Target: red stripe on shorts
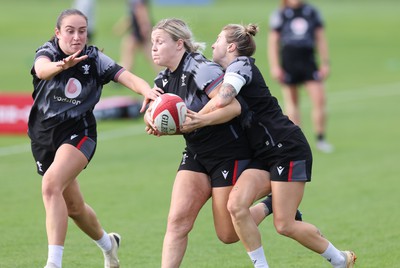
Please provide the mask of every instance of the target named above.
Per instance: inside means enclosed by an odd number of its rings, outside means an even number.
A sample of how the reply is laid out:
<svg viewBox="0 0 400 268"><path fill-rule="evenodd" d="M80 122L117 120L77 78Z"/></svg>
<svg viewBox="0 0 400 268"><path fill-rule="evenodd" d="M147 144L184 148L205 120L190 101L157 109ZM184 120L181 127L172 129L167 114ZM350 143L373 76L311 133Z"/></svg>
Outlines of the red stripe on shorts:
<svg viewBox="0 0 400 268"><path fill-rule="evenodd" d="M238 164L238 160L235 160L234 168L233 172L232 185L235 185L237 180Z"/></svg>
<svg viewBox="0 0 400 268"><path fill-rule="evenodd" d="M292 179L293 172L294 162L292 161L290 161L289 165L288 180L288 181L292 181L293 177Z"/></svg>
<svg viewBox="0 0 400 268"><path fill-rule="evenodd" d="M78 148L76 149L80 149L83 144L88 138L87 136L84 136L80 142L78 143L76 147Z"/></svg>

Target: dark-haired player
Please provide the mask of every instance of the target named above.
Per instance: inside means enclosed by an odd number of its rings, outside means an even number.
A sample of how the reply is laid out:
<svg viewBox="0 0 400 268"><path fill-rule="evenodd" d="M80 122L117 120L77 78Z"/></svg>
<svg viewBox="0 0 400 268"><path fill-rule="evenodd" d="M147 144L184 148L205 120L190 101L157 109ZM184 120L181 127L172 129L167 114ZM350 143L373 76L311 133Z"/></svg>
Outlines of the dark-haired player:
<svg viewBox="0 0 400 268"><path fill-rule="evenodd" d="M142 79L125 70L95 47L86 45L87 37L87 19L81 11L74 9L69 9L63 11L58 17L53 38L37 49L35 57L34 65L31 71L34 89L33 94L34 102L29 116L28 129L32 150L38 173L43 176L42 181L42 193L44 205L46 212L46 227L48 242L48 256L46 268L62 268L62 258L68 223L68 217L72 218L79 228L97 243L104 253L105 267L110 268L119 267L117 251L121 237L115 233L107 234L100 224L93 209L86 203L80 190L77 178L80 173L88 164L95 152L97 140L96 122L93 113L94 107L99 100L102 91L103 85L111 81L118 82L136 92L145 96L144 105L151 99L155 99L160 93L153 89Z"/></svg>

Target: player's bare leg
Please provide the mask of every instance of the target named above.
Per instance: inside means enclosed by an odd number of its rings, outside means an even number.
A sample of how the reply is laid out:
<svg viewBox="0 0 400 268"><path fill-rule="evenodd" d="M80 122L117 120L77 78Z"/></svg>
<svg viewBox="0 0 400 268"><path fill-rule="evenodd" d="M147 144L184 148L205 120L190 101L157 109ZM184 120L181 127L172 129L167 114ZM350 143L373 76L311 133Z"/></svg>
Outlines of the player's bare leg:
<svg viewBox="0 0 400 268"><path fill-rule="evenodd" d="M49 244L54 245L63 245L65 240L67 228L68 215L67 206L63 196L64 191L78 175L83 169L87 165L88 161L84 155L77 149L70 145L66 144L61 146L58 150L54 161L44 175L42 181L42 190L43 200L46 212L46 226Z"/></svg>
<svg viewBox="0 0 400 268"><path fill-rule="evenodd" d="M57 266L61 267L63 249L67 231L68 223L68 212L66 203L63 194L64 190L75 180L78 175L88 163L88 161L84 155L77 149L73 146L68 144L63 144L57 151L54 161L43 176L42 181L42 196L46 214L46 227L49 249L48 263L52 263Z"/></svg>
<svg viewBox="0 0 400 268"><path fill-rule="evenodd" d="M305 87L311 100L312 106L311 117L313 124L314 131L317 137L317 148L322 151L328 153L333 152L333 146L326 141L326 124L327 120L326 101L326 95L324 86L321 82L317 81L309 81L305 83Z"/></svg>
<svg viewBox="0 0 400 268"><path fill-rule="evenodd" d="M180 266L187 247L188 239L188 235L191 230L199 212L211 195L211 187L207 176L204 174L191 171L179 171L176 176L172 193L166 233L164 238L162 254L162 268L176 268Z"/></svg>
<svg viewBox="0 0 400 268"><path fill-rule="evenodd" d="M99 222L93 209L89 205L84 202L83 196L79 188L78 180L74 180L65 190L63 194L67 205L69 218L70 216L79 228L91 238L94 240L99 240L103 234L103 230Z"/></svg>
<svg viewBox="0 0 400 268"><path fill-rule="evenodd" d="M233 188L230 195L228 203L228 209L230 213L234 227L249 256L254 263L254 267L269 267L263 251L261 240L261 236L256 223L250 210L250 207L253 203L255 201L271 192L270 184L269 173L265 171L254 169L248 169L243 172L235 186ZM256 217L258 220L262 220L262 217Z"/></svg>
<svg viewBox="0 0 400 268"><path fill-rule="evenodd" d="M317 81L309 81L305 83L305 88L310 98L312 105L311 118L313 123L314 133L324 133L325 131L326 111L325 107L326 105L325 90L321 83Z"/></svg>
<svg viewBox="0 0 400 268"><path fill-rule="evenodd" d="M297 86L291 85L283 85L282 91L282 95L284 100L284 109L285 113L294 124L298 125L302 124L301 123L301 118L299 100L299 94Z"/></svg>
<svg viewBox="0 0 400 268"><path fill-rule="evenodd" d="M295 221L294 216L303 196L305 184L304 182L282 182L272 181L271 183L273 195L274 224L276 229L279 234L292 238L307 248L319 254L328 260L333 267L342 267L347 262L346 257L343 253L334 247L321 233L314 225L303 221Z"/></svg>

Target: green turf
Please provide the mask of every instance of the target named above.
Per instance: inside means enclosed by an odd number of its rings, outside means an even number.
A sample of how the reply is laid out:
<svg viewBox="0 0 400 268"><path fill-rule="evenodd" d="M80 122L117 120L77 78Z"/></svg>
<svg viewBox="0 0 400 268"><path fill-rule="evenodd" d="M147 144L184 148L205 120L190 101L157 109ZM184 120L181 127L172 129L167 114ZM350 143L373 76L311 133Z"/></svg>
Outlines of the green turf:
<svg viewBox="0 0 400 268"><path fill-rule="evenodd" d="M325 17L332 64L332 74L327 83L329 112L330 116L328 138L336 147L335 153L328 155L314 152L313 181L308 184L301 208L306 220L316 225L337 247L355 250L359 258L357 268L397 267L400 254L398 223L400 219L399 176L396 170L399 161L400 113L398 106L400 99L400 37L398 33L400 5L398 1L382 0L326 1L316 1ZM94 159L80 177L81 187L87 201L96 211L106 230L120 232L123 238L120 253L122 267L160 267L162 243L168 209L171 186L183 146L181 137L150 137L144 134L142 120L103 121L99 123L99 145ZM0 136L0 213L0 229L2 233L0 241L0 267L44 267L47 251L43 207L40 190L40 178L36 173L27 138L23 136ZM40 1L21 0L17 1L2 1L0 12L0 32L2 40L0 44L0 91L31 92L31 78L29 73L36 48L53 35L53 26L59 11L70 6L70 1L44 0ZM210 46L223 25L232 22L257 22L262 28L257 38L258 46L256 58L273 93L280 99L280 88L269 77L266 55L266 38L268 15L279 1L263 1L215 0L214 6L178 7L152 6L154 20L166 17L181 17L189 22L197 39L208 43L206 55L211 56ZM214 233L210 204L206 204L191 234L189 245L182 267L194 268L211 267L252 267L241 244L225 245L219 242ZM265 250L270 266L278 268L299 267L315 268L331 266L322 258L300 246L295 242L276 234L270 218L261 224L261 228ZM98 248L71 223L66 242L63 268L102 267L102 256ZM124 1L98 0L98 18L96 44L112 57L118 60L120 39L111 33L112 26L125 11ZM306 95L302 96L303 129L314 147L309 114L310 104ZM154 74L141 56L135 72L151 83ZM106 85L104 95L129 94L128 90L112 85Z"/></svg>

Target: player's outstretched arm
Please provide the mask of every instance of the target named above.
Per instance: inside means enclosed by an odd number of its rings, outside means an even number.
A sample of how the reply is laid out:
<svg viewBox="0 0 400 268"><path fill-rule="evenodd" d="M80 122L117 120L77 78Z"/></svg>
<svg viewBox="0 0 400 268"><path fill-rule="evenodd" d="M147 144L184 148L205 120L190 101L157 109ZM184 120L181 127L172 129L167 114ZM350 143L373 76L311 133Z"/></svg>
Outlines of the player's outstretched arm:
<svg viewBox="0 0 400 268"><path fill-rule="evenodd" d="M119 83L137 93L143 96L144 96L144 101L142 106L140 112L144 112L148 103L150 103L151 100L155 100L158 96L162 94L162 89L156 88L151 88L149 84L143 79L126 70L122 72L118 78L118 83Z"/></svg>
<svg viewBox="0 0 400 268"><path fill-rule="evenodd" d="M51 80L55 76L65 70L69 68L74 66L83 60L87 59L88 55L84 55L79 57L77 56L81 53L81 49L75 53L61 60L62 61L53 62L47 57L43 56L38 58L35 62L34 67L37 77L42 80Z"/></svg>

